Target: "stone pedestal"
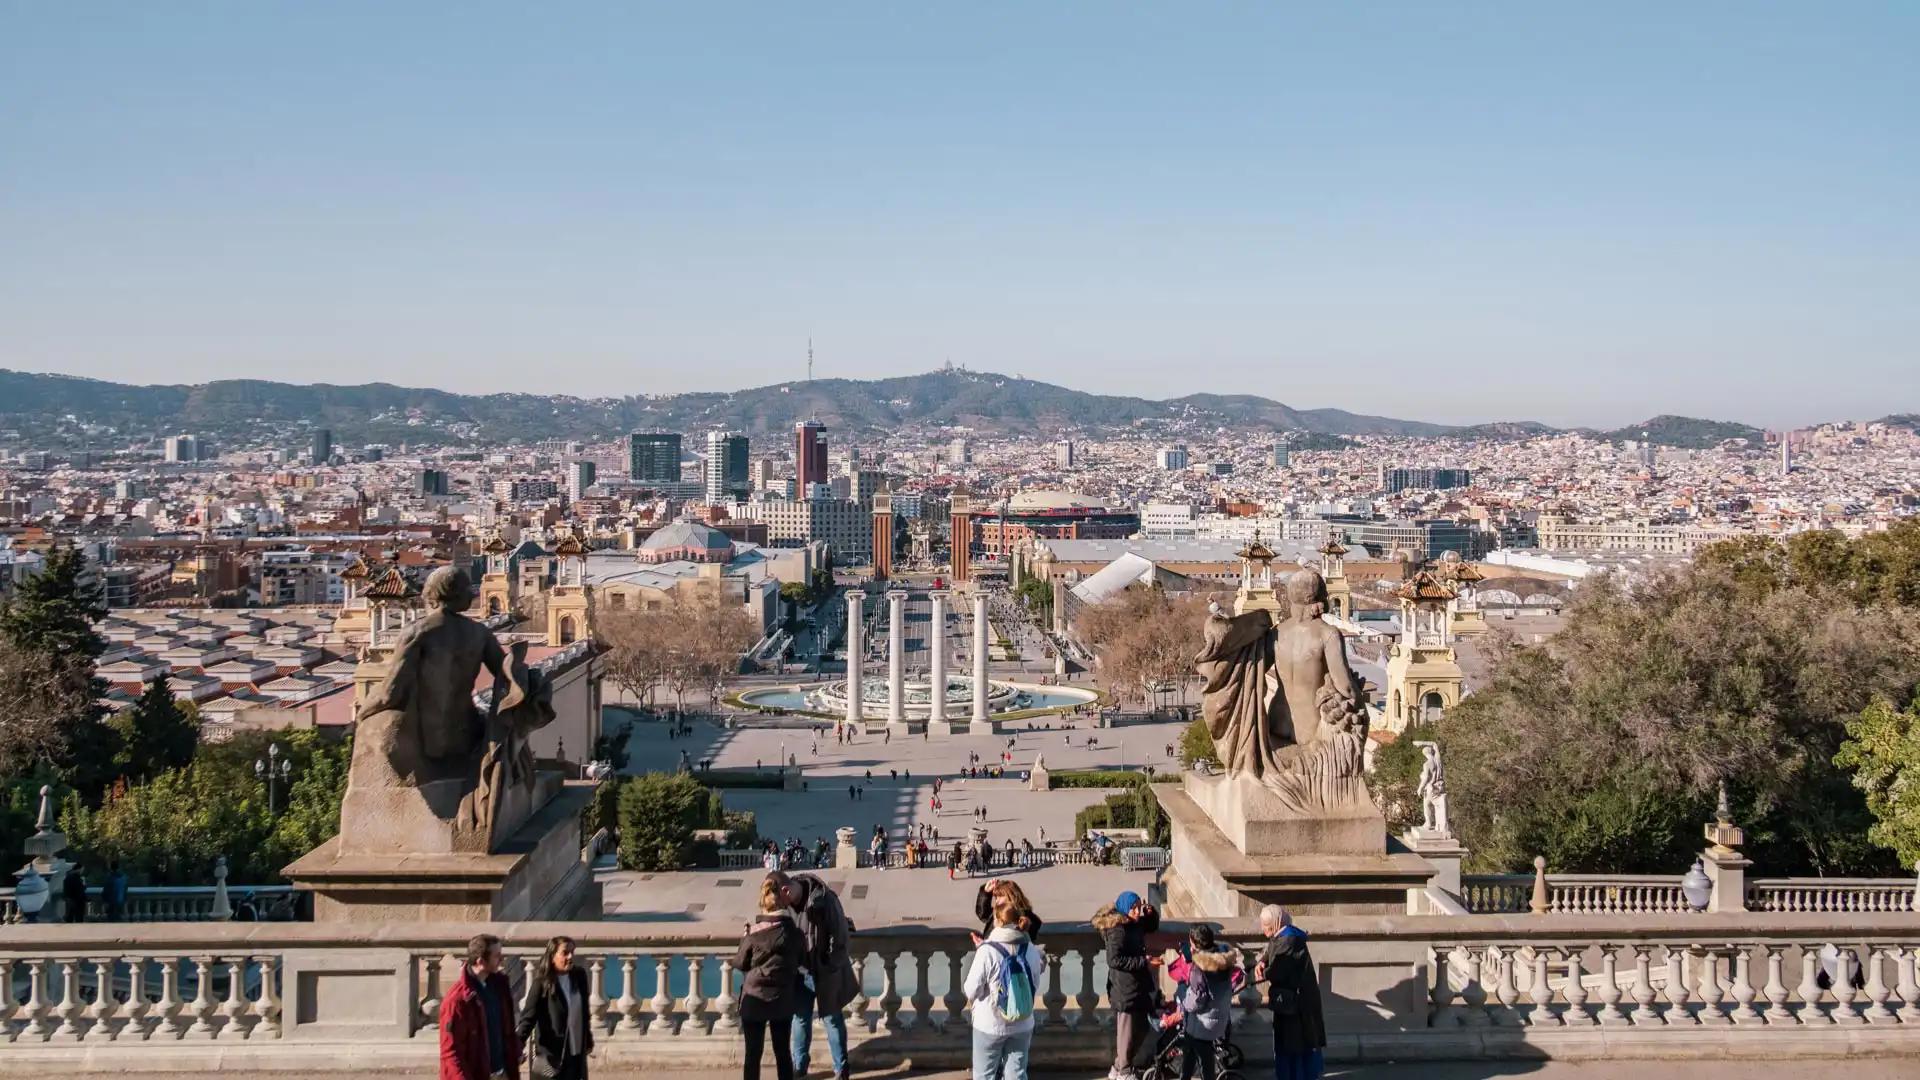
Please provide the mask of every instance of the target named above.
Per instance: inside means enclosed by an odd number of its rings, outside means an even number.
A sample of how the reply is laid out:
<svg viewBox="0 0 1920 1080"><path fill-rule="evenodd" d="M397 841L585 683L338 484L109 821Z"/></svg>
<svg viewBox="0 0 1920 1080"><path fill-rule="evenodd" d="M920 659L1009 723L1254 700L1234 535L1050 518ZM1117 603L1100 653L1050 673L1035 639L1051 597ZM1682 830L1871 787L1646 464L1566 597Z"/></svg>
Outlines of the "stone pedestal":
<svg viewBox="0 0 1920 1080"><path fill-rule="evenodd" d="M580 813L592 798L594 782L564 781L558 771L541 772L536 785L537 809L488 854L434 850L433 835L419 835L415 851L382 853L345 849L337 836L288 866L284 872L297 886L315 893L315 920L369 922L562 920L599 917L602 893L581 853Z"/></svg>
<svg viewBox="0 0 1920 1080"><path fill-rule="evenodd" d="M836 844L834 858L834 869L853 870L859 867L859 849L856 843L856 831L851 827L841 827L836 830Z"/></svg>
<svg viewBox="0 0 1920 1080"><path fill-rule="evenodd" d="M1461 887L1461 866L1468 852L1451 833L1432 832L1416 826L1401 839L1408 850L1429 862L1434 868L1433 877L1427 884L1441 889L1458 899ZM1438 914L1427 907L1424 888L1409 890L1407 910L1409 914Z"/></svg>
<svg viewBox="0 0 1920 1080"><path fill-rule="evenodd" d="M1168 915L1187 919L1250 917L1267 903L1279 903L1300 914L1389 914L1405 912L1409 890L1424 889L1436 869L1416 853L1390 849L1384 820L1369 801L1356 800L1322 815L1302 815L1288 810L1258 781L1246 776L1208 776L1188 772L1179 791L1160 784L1155 790L1171 822L1173 859L1167 874Z"/></svg>
<svg viewBox="0 0 1920 1080"><path fill-rule="evenodd" d="M1705 825L1705 837L1713 843L1701 856L1705 872L1712 884L1712 890L1707 909L1709 913L1742 912L1746 910L1745 869L1753 864L1736 850L1744 839L1743 830L1730 824L1716 821Z"/></svg>

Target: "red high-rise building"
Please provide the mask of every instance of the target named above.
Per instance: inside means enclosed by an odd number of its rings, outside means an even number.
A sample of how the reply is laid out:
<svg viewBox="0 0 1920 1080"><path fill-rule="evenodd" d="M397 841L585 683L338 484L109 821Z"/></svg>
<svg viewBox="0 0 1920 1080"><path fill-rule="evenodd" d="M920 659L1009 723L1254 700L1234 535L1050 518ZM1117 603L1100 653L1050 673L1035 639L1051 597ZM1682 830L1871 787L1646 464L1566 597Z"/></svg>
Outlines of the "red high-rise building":
<svg viewBox="0 0 1920 1080"><path fill-rule="evenodd" d="M796 497L803 498L807 497L809 485L828 483L827 454L825 428L818 420L807 420L796 423Z"/></svg>

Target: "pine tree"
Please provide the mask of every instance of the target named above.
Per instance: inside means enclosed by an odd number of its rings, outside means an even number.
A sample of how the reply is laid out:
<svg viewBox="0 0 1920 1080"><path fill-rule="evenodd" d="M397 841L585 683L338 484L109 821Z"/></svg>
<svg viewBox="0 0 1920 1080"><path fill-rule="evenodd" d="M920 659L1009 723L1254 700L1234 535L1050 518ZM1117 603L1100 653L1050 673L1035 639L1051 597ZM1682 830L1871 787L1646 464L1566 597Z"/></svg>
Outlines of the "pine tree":
<svg viewBox="0 0 1920 1080"><path fill-rule="evenodd" d="M164 673L149 683L134 705L123 712L114 722L123 740L121 770L124 775L146 778L168 769L184 767L192 762L198 742L197 724L175 698L168 676Z"/></svg>
<svg viewBox="0 0 1920 1080"><path fill-rule="evenodd" d="M94 666L106 645L92 625L107 612L98 583L86 581L84 558L76 547L64 544L51 549L42 568L21 583L8 603L0 609L0 638L11 647L44 660L54 689L33 692L34 700L23 702L0 698L0 716L30 715L56 701L59 715L47 718L49 730L38 754L57 768L63 780L92 802L104 796L104 788L116 775L120 747L117 733L104 722L105 711L99 703L107 685L94 675ZM5 694L10 683L0 683L0 694Z"/></svg>
<svg viewBox="0 0 1920 1080"><path fill-rule="evenodd" d="M84 559L78 549L68 544L51 548L41 569L21 583L7 605L0 609L0 633L21 647L47 653L84 657L90 662L105 651L105 643L92 625L105 616L107 610L99 584L84 580Z"/></svg>

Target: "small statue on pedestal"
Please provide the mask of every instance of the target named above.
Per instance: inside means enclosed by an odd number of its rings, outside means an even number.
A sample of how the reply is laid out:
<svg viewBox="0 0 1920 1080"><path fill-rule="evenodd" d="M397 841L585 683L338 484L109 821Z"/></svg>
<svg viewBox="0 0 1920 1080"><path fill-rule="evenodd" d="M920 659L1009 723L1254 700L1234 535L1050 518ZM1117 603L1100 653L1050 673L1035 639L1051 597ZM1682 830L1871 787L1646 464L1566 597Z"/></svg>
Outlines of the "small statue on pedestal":
<svg viewBox="0 0 1920 1080"><path fill-rule="evenodd" d="M1443 837L1451 835L1448 817L1444 769L1437 742L1421 740L1413 744L1423 752L1423 762L1418 784L1418 793L1422 803L1423 822L1418 831L1430 837Z"/></svg>

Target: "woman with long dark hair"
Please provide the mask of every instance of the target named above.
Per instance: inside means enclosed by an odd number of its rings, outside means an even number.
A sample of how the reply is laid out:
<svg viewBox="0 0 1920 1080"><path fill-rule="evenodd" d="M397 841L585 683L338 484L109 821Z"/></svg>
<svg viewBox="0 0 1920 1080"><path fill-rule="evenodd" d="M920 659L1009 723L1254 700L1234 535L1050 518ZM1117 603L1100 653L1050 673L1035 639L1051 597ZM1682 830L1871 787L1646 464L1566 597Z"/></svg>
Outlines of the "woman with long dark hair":
<svg viewBox="0 0 1920 1080"><path fill-rule="evenodd" d="M574 962L575 942L567 936L552 937L531 977L531 984L517 1028L520 1039L526 1047L530 1080L588 1080L587 1060L594 1042L593 1019L589 1014L590 984L586 971Z"/></svg>

